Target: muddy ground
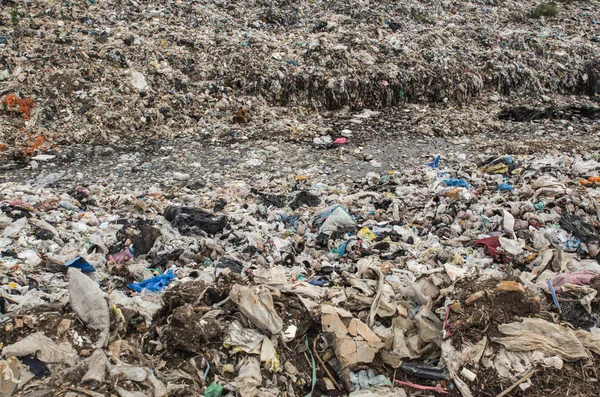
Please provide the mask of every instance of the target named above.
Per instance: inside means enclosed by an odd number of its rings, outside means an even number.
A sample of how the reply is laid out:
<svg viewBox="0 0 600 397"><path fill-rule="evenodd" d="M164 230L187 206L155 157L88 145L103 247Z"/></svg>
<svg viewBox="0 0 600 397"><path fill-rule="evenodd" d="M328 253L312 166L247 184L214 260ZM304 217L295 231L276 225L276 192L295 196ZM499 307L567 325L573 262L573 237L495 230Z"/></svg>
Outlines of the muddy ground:
<svg viewBox="0 0 600 397"><path fill-rule="evenodd" d="M578 117L524 121L502 120L500 115L503 108L515 109L508 105L495 105L486 110L481 106L460 109L449 106L409 105L383 111L366 119L355 118L358 113L333 113L314 120L312 131L288 132L247 129L235 134L210 138L200 135L168 139L127 137L115 144L86 142L55 146L33 153L55 156L51 159L32 163L31 157L13 153L4 156L0 169L0 178L4 181L39 179L50 173L65 172L65 177L81 181L112 182L117 187L133 187L130 183L166 187L199 186L207 182L224 183L236 180L250 182L257 178L275 179L279 177L293 175L311 175L314 182L341 181L363 177L371 172L382 174L428 162L437 154L480 160L489 156L555 153L579 153L592 156L600 147L600 121L593 118ZM323 146L314 145L313 138L323 135L340 138L344 130L351 131L347 144ZM186 177L175 178L174 173L190 174Z"/></svg>

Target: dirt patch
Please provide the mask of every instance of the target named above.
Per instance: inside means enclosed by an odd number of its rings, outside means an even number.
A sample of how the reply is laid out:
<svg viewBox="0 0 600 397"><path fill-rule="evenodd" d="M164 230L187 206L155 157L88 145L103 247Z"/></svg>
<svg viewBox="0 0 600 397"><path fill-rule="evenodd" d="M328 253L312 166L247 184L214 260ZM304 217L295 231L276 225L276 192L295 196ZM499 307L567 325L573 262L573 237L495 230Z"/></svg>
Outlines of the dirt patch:
<svg viewBox="0 0 600 397"><path fill-rule="evenodd" d="M571 120L579 118L586 118L594 120L600 119L600 108L585 105L583 106L551 107L539 109L524 106L510 109L503 110L499 115L499 119L504 120L512 120L520 122L524 122L536 120L552 119L559 120Z"/></svg>
<svg viewBox="0 0 600 397"><path fill-rule="evenodd" d="M174 310L168 323L164 328L159 331L161 342L171 350L178 350L190 353L199 353L203 351L203 345L210 342L218 339L227 328L219 321L213 318L204 318L193 309L192 305L185 305Z"/></svg>
<svg viewBox="0 0 600 397"><path fill-rule="evenodd" d="M446 328L452 337L452 344L459 349L466 342L476 343L485 336L496 337L503 336L498 329L498 325L518 321L522 317L539 317L547 319L549 316L541 311L542 305L538 298L529 291L517 291L497 290L499 280L490 279L483 281L476 281L464 279L457 282L455 286L456 295L455 300L460 303L460 309L456 308L452 310L447 322Z"/></svg>
<svg viewBox="0 0 600 397"><path fill-rule="evenodd" d="M533 376L530 378L531 384L525 391L518 387L511 391L508 395L512 397L539 397L562 396L587 397L597 396L598 378L598 368L577 363L569 364L567 362L561 370L538 368ZM495 397L512 385L511 381L499 380L496 371L493 368L477 371L477 378L475 382L476 386L472 386L473 396L482 397ZM453 397L462 397L461 393L455 388L449 392L448 396Z"/></svg>
<svg viewBox="0 0 600 397"><path fill-rule="evenodd" d="M201 296L207 285L202 281L198 280L195 280L179 284L167 291L163 297L163 299L167 311L170 312L177 308L186 304L192 304L201 302Z"/></svg>
<svg viewBox="0 0 600 397"><path fill-rule="evenodd" d="M52 335L56 336L55 341L59 343L63 341L69 341L78 351L87 350L91 352L93 348L91 341L96 340L97 336L95 332L86 328L73 312L58 311L38 312L28 312L27 314L15 315L8 321L2 324L2 338L1 342L4 346L15 343L24 338L33 332L41 332L47 335ZM69 326L61 330L64 324L63 320L67 322Z"/></svg>

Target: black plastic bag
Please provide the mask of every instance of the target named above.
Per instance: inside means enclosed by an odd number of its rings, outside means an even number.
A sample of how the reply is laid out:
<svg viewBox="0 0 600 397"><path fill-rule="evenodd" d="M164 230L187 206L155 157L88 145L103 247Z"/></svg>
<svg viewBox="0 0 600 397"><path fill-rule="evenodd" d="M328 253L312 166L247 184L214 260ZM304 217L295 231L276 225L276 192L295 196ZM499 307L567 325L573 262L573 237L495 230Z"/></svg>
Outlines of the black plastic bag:
<svg viewBox="0 0 600 397"><path fill-rule="evenodd" d="M283 208L285 204L286 200L286 196L282 195L273 195L259 192L255 188L251 189L251 193L256 195L260 197L262 199L263 203L269 206L274 206L278 208Z"/></svg>
<svg viewBox="0 0 600 397"><path fill-rule="evenodd" d="M305 205L309 207L314 207L319 205L321 201L319 197L309 192L305 191L301 191L295 196L294 200L290 203L289 207L294 210L300 207Z"/></svg>
<svg viewBox="0 0 600 397"><path fill-rule="evenodd" d="M570 232L579 239L584 242L590 241L594 241L598 240L597 232L594 226L586 222L581 218L577 216L573 215L567 213L562 216L559 222L561 227L566 230Z"/></svg>
<svg viewBox="0 0 600 397"><path fill-rule="evenodd" d="M221 232L227 224L227 219L223 216L215 217L209 212L197 208L168 206L164 212L164 217L175 227L182 233L187 234L202 231L210 235L213 235Z"/></svg>

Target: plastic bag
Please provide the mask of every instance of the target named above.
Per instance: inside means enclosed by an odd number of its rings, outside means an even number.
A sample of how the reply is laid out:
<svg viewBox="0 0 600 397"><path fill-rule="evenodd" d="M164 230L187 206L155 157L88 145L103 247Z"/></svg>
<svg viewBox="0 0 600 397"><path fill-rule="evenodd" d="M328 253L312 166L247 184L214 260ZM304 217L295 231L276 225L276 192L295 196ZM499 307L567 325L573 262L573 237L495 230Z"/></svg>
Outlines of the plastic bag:
<svg viewBox="0 0 600 397"><path fill-rule="evenodd" d="M262 193L252 187L251 193L256 195L260 197L264 204L268 206L273 206L279 208L283 208L286 202L286 195L277 195Z"/></svg>
<svg viewBox="0 0 600 397"><path fill-rule="evenodd" d="M35 355L41 361L47 363L65 363L70 365L74 364L77 358L77 353L73 348L69 342L57 344L41 332L37 332L32 334L17 342L11 345L5 346L2 350L2 355L6 357L14 356L19 357L30 355Z"/></svg>
<svg viewBox="0 0 600 397"><path fill-rule="evenodd" d="M499 236L493 236L491 237L483 238L475 241L475 243L486 246L488 254L498 260L502 259L502 255L497 251L500 246Z"/></svg>
<svg viewBox="0 0 600 397"><path fill-rule="evenodd" d="M364 241L368 242L373 240L377 237L368 227L364 227L358 231L357 237Z"/></svg>
<svg viewBox="0 0 600 397"><path fill-rule="evenodd" d="M91 273L96 271L96 269L88 262L82 257L79 256L65 263L65 267L66 266L70 268L75 268L81 270L81 272L86 273Z"/></svg>
<svg viewBox="0 0 600 397"><path fill-rule="evenodd" d="M163 274L143 281L138 283L133 283L128 285L129 288L137 292L142 292L143 289L146 289L150 291L155 292L161 291L168 286L171 281L177 277L175 276L170 269L169 271Z"/></svg>
<svg viewBox="0 0 600 397"><path fill-rule="evenodd" d="M441 155L437 155L432 162L431 162L426 165L433 169L438 168L441 157Z"/></svg>
<svg viewBox="0 0 600 397"><path fill-rule="evenodd" d="M447 380L448 376L443 369L412 363L404 362L400 365L400 369L407 373L420 378L438 380Z"/></svg>
<svg viewBox="0 0 600 397"><path fill-rule="evenodd" d="M4 237L13 238L17 237L20 231L24 228L27 223L27 217L22 217L24 218L20 218L15 221L11 223L4 229L3 234Z"/></svg>
<svg viewBox="0 0 600 397"><path fill-rule="evenodd" d="M573 331L569 329L538 318L524 318L522 322L516 322L505 324L500 324L498 327L499 331L508 336L505 337L493 338L491 340L504 346L510 351L531 351L540 350L552 355L557 355L566 361L575 361L589 358L586 350Z"/></svg>
<svg viewBox="0 0 600 397"><path fill-rule="evenodd" d="M269 338L264 338L261 348L260 357L261 362L266 363L266 367L272 372L280 372L280 362L276 351L274 346L272 342Z"/></svg>
<svg viewBox="0 0 600 397"><path fill-rule="evenodd" d="M514 237L512 238L516 238L514 231L515 221L514 217L513 216L509 211L505 210L503 210L503 228L505 232L509 233Z"/></svg>
<svg viewBox="0 0 600 397"><path fill-rule="evenodd" d="M122 379L130 380L136 382L142 382L147 379L148 374L143 368L128 364L120 363L115 365L110 368L110 373L111 377L118 377Z"/></svg>
<svg viewBox="0 0 600 397"><path fill-rule="evenodd" d="M257 294L250 288L237 284L232 287L230 294L231 299L238 307L243 314L258 328L272 334L278 334L282 331L283 325L283 321L275 311L271 294L266 290L262 290Z"/></svg>
<svg viewBox="0 0 600 397"><path fill-rule="evenodd" d="M5 360L0 360L0 397L8 397L12 396L17 387L20 382L21 374L19 370L20 365L19 360L14 357L9 357Z"/></svg>
<svg viewBox="0 0 600 397"><path fill-rule="evenodd" d="M130 250L129 248L125 248L120 252L110 255L108 259L112 262L116 264L124 264L130 261L134 256Z"/></svg>
<svg viewBox="0 0 600 397"><path fill-rule="evenodd" d="M594 241L598 240L598 234L594 226L584 221L582 218L567 213L562 216L560 220L560 226L566 230L570 232L579 239L585 242L590 241Z"/></svg>
<svg viewBox="0 0 600 397"><path fill-rule="evenodd" d="M103 383L105 379L108 365L108 361L106 355L102 349L96 349L90 358L87 360L88 370L83 377L82 380L83 383L92 382Z"/></svg>
<svg viewBox="0 0 600 397"><path fill-rule="evenodd" d="M245 396L256 396L258 387L262 384L262 377L260 369L260 363L258 359L254 357L249 357L244 364L240 367L238 375L235 379L234 383L237 387L238 395Z"/></svg>
<svg viewBox="0 0 600 397"><path fill-rule="evenodd" d="M164 210L164 218L171 222L173 226L177 228L182 233L196 233L202 231L212 235L221 232L227 224L227 219L223 216L215 217L210 213L197 208L169 206Z"/></svg>
<svg viewBox="0 0 600 397"><path fill-rule="evenodd" d="M260 353L260 347L262 342L265 338L263 334L254 329L244 328L238 320L232 322L228 334L222 344L227 348L231 348L235 351L242 351L251 354L256 354Z"/></svg>
<svg viewBox="0 0 600 397"><path fill-rule="evenodd" d="M350 229L355 227L356 223L354 220L343 207L339 206L328 216L319 229L319 233L331 234L336 231L346 229Z"/></svg>
<svg viewBox="0 0 600 397"><path fill-rule="evenodd" d="M580 286L589 286L591 281L595 278L599 276L597 273L586 270L582 271L578 271L569 273L562 273L551 279L553 287L557 289L558 293L561 294L560 287L565 284L570 284Z"/></svg>
<svg viewBox="0 0 600 397"><path fill-rule="evenodd" d="M446 186L451 187L458 187L471 188L471 186L469 183L462 179L451 178L449 179L444 179L443 182Z"/></svg>
<svg viewBox="0 0 600 397"><path fill-rule="evenodd" d="M353 384L353 391L364 390L369 390L373 387L377 387L390 386L391 384L390 380L384 375L377 375L370 369L366 371L361 369L358 373L351 372L349 376L350 380Z"/></svg>
<svg viewBox="0 0 600 397"><path fill-rule="evenodd" d="M207 397L221 397L221 396L223 392L224 388L215 382L212 382L206 389L204 392L204 396Z"/></svg>
<svg viewBox="0 0 600 397"><path fill-rule="evenodd" d="M309 207L314 207L319 205L321 201L319 197L309 192L305 191L301 191L296 195L294 199L288 206L294 210L300 207L305 205Z"/></svg>
<svg viewBox="0 0 600 397"><path fill-rule="evenodd" d="M442 334L443 323L427 306L422 306L414 319L419 331L419 337L426 342L435 342L439 346L441 346L442 338L441 340Z"/></svg>
<svg viewBox="0 0 600 397"><path fill-rule="evenodd" d="M503 250L507 253L513 255L517 255L523 252L523 247L524 249L525 244L524 240L518 239L510 239L499 237L499 242Z"/></svg>
<svg viewBox="0 0 600 397"><path fill-rule="evenodd" d="M79 270L71 267L68 272L69 278L69 288L70 304L74 311L78 316L89 328L100 331L100 334L96 346L101 347L106 346L108 340L110 325L110 320L108 306L104 293L95 282L85 275Z"/></svg>

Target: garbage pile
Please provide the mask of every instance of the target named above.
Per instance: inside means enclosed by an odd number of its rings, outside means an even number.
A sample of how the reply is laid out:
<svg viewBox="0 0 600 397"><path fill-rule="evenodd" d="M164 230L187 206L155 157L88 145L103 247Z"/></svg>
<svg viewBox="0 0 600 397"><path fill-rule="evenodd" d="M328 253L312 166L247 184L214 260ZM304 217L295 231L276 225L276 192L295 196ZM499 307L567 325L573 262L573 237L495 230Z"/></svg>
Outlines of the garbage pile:
<svg viewBox="0 0 600 397"><path fill-rule="evenodd" d="M600 65L596 57L600 49L600 36L594 6L580 2L565 2L555 6L552 14L532 15L536 5L528 1L419 2L361 1L294 2L259 0L240 2L214 1L173 2L164 0L148 2L94 1L45 3L17 0L0 2L0 48L3 54L0 61L0 148L18 148L26 152L60 143L112 141L134 137L157 139L174 136L209 136L230 135L250 123L257 130L288 131L294 127L292 116L282 120L279 105L293 106L297 117L319 118L322 110L385 108L408 102L453 103L463 105L491 92L497 98L549 98L559 95L596 96L600 89Z"/></svg>
<svg viewBox="0 0 600 397"><path fill-rule="evenodd" d="M598 232L600 224L600 161L567 154L543 157L505 155L476 163L438 155L429 164L394 173L370 174L358 181L328 185L303 174L252 185L237 181L191 189L164 191L157 187L115 191L109 183L74 186L59 180L0 184L0 325L2 329L0 395L128 396L406 396L413 395L488 396L509 395L548 396L548 390L568 390L574 396L596 396L600 347L600 241Z"/></svg>

